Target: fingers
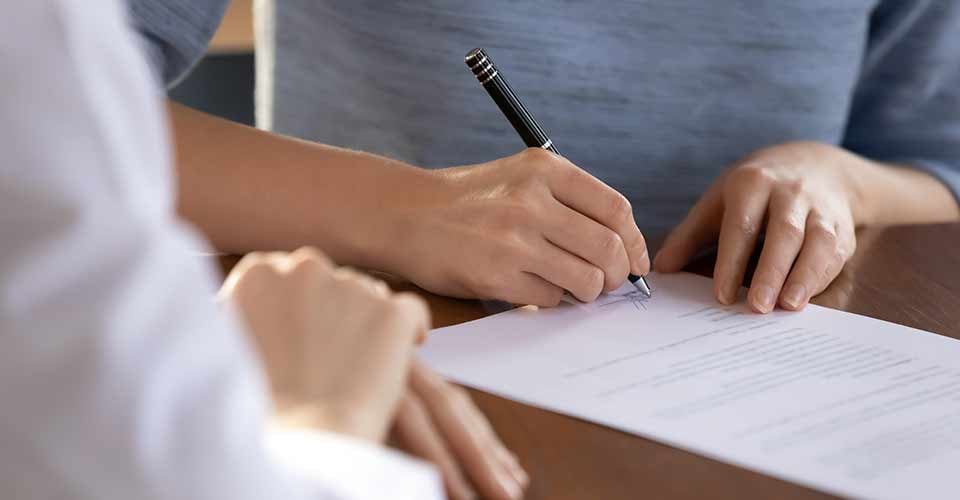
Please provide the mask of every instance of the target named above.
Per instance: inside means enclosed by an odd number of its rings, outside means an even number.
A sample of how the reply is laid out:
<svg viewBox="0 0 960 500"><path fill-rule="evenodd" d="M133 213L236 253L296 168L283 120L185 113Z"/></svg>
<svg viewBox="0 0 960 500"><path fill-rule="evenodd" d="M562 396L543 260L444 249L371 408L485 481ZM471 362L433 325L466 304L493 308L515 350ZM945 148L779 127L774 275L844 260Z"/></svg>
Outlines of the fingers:
<svg viewBox="0 0 960 500"><path fill-rule="evenodd" d="M218 293L218 300L226 300L237 288L241 281L262 280L269 275L288 274L297 268L303 269L308 268L313 271L323 273L329 272L332 268L333 264L326 256L316 249L311 247L303 247L293 252L251 252L245 255L233 268L225 280L223 285Z"/></svg>
<svg viewBox="0 0 960 500"><path fill-rule="evenodd" d="M393 295L381 281L346 268L333 269L328 260L311 248L289 253L252 254L238 265L234 287L228 294L246 324L281 414L292 416L308 411L311 416L309 426L376 442L382 438L396 413L397 404L405 390L413 356L414 340L424 336L430 325L429 312L423 300L408 294Z"/></svg>
<svg viewBox="0 0 960 500"><path fill-rule="evenodd" d="M616 232L570 208L556 201L551 211L553 217L543 235L558 247L577 256L602 271L604 278L603 291L615 290L625 281L630 271L630 265L622 239Z"/></svg>
<svg viewBox="0 0 960 500"><path fill-rule="evenodd" d="M429 309L423 299L411 293L401 293L393 295L389 287L381 280L346 267L334 268L332 262L324 255L312 247L303 247L291 253L279 252L270 252L251 260L266 262L281 272L297 274L306 279L316 280L317 275L330 275L341 293L358 293L361 300L367 299L373 302L386 301L390 319L396 321L397 330L412 335L411 339L421 343L431 326L431 318ZM315 285L323 281L314 281Z"/></svg>
<svg viewBox="0 0 960 500"><path fill-rule="evenodd" d="M809 207L802 201L782 191L771 194L764 246L755 272L753 276L747 298L749 304L754 311L762 313L770 312L776 304L784 283L804 242L805 228Z"/></svg>
<svg viewBox="0 0 960 500"><path fill-rule="evenodd" d="M384 281L346 267L340 267L332 271L332 278L336 281L343 283L354 284L358 286L363 292L370 294L371 298L380 299L388 299L391 295L391 291Z"/></svg>
<svg viewBox="0 0 960 500"><path fill-rule="evenodd" d="M396 434L405 449L409 452L434 464L439 470L450 497L455 500L472 500L478 497L465 477L453 455L447 447L440 433L435 427L425 406L418 396L408 391L401 401L398 410L395 425Z"/></svg>
<svg viewBox="0 0 960 500"><path fill-rule="evenodd" d="M714 282L716 298L723 304L732 304L736 299L737 293L741 285L749 258L752 253L763 225L770 193L769 183L762 170L743 168L732 173L725 196L725 206L719 238L718 253L714 271Z"/></svg>
<svg viewBox="0 0 960 500"><path fill-rule="evenodd" d="M720 194L720 189L715 185L708 190L704 195L691 209L683 221L671 232L656 256L654 263L655 271L667 273L679 271L705 246L716 241L720 232L723 210L722 198Z"/></svg>
<svg viewBox="0 0 960 500"><path fill-rule="evenodd" d="M631 205L625 197L602 182L563 158L557 157L560 163L555 164L556 168L548 169L548 181L551 191L556 199L565 205L596 221L617 233L621 239L630 262L630 271L634 274L642 276L649 273L650 263L645 240L634 219ZM556 156L548 152L542 153Z"/></svg>
<svg viewBox="0 0 960 500"><path fill-rule="evenodd" d="M528 304L543 307L553 307L559 304L564 293L563 289L537 275L526 272L521 272L512 278L501 294L503 300L515 304Z"/></svg>
<svg viewBox="0 0 960 500"><path fill-rule="evenodd" d="M414 342L421 343L425 340L428 333L432 325L432 320L430 310L426 303L421 297L409 292L401 292L393 296L395 307L399 310L399 314L405 317L411 326L409 330L412 333ZM386 288L385 284L382 285Z"/></svg>
<svg viewBox="0 0 960 500"><path fill-rule="evenodd" d="M436 427L445 439L448 449L453 452L462 469L484 497L499 500L519 499L529 479L514 457L499 440L485 418L472 402L465 391L448 383L421 364L415 362L411 375L411 387L424 404Z"/></svg>
<svg viewBox="0 0 960 500"><path fill-rule="evenodd" d="M852 254L855 247L855 237L852 225L847 225L830 223L812 211L806 222L806 238L778 301L783 308L791 310L800 310L809 302L810 298L824 290L836 277Z"/></svg>
<svg viewBox="0 0 960 500"><path fill-rule="evenodd" d="M543 239L539 246L535 248L535 256L527 267L529 271L549 282L568 291L581 302L590 302L596 299L603 290L605 277L603 271L580 258Z"/></svg>
<svg viewBox="0 0 960 500"><path fill-rule="evenodd" d="M319 269L332 269L333 263L329 258L314 247L302 247L289 254L289 261L294 265L307 263L318 266ZM274 252L269 255L277 256L282 255L282 252Z"/></svg>

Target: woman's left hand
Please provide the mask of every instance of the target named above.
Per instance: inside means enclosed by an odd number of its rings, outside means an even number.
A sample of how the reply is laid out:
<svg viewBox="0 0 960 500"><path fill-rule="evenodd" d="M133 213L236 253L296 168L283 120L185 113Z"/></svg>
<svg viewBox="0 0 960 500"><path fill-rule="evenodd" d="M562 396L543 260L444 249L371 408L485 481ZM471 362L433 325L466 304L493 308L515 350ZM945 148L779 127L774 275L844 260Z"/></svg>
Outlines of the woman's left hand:
<svg viewBox="0 0 960 500"><path fill-rule="evenodd" d="M868 175L875 165L863 158L834 146L809 142L785 144L757 151L734 165L719 178L691 210L685 220L673 230L655 259L654 268L661 272L677 272L704 246L718 241L718 252L714 275L715 295L722 304L735 302L749 260L761 232L765 231L765 239L758 264L750 285L747 300L752 309L761 313L770 312L777 304L786 309L799 310L833 281L856 248L855 228L860 220L861 201L860 176Z"/></svg>
<svg viewBox="0 0 960 500"><path fill-rule="evenodd" d="M453 500L471 500L477 498L487 498L491 500L519 500L528 486L529 478L514 455L504 446L481 411L475 405L466 391L447 382L419 361L414 361L410 376L409 388L399 407L393 427L394 440L402 449L434 464L441 473L449 497Z"/></svg>

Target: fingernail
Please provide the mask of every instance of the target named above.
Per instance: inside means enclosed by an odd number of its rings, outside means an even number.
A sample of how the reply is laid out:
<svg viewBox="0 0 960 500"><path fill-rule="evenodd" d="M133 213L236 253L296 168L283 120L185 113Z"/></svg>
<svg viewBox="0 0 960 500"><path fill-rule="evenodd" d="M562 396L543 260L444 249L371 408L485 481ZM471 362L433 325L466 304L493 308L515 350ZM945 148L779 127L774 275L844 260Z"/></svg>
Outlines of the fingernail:
<svg viewBox="0 0 960 500"><path fill-rule="evenodd" d="M759 312L765 313L769 312L773 309L776 298L776 295L774 291L770 286L764 285L757 285L750 288L754 299L754 305Z"/></svg>
<svg viewBox="0 0 960 500"><path fill-rule="evenodd" d="M806 291L804 286L798 283L796 283L789 286L783 296L783 301L790 307L795 309L802 306L806 298Z"/></svg>
<svg viewBox="0 0 960 500"><path fill-rule="evenodd" d="M515 465L510 468L514 477L521 486L526 486L529 482L529 476L523 468L518 465Z"/></svg>
<svg viewBox="0 0 960 500"><path fill-rule="evenodd" d="M522 495L522 490L518 482L511 476L504 474L499 474L498 480L501 486L511 499L520 499Z"/></svg>
<svg viewBox="0 0 960 500"><path fill-rule="evenodd" d="M729 305L735 302L736 296L736 287L724 287L719 291L718 295L718 299L721 303L725 305Z"/></svg>

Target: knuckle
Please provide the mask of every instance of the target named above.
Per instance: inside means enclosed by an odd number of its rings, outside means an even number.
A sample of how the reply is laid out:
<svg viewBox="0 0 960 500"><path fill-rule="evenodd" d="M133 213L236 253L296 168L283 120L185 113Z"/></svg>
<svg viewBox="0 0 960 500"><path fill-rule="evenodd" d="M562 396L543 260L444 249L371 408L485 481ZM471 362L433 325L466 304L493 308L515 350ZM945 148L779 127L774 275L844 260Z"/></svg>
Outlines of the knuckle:
<svg viewBox="0 0 960 500"><path fill-rule="evenodd" d="M849 238L845 239L843 244L840 245L840 252L844 262L848 260L852 257L856 250L857 246L856 238L853 235Z"/></svg>
<svg viewBox="0 0 960 500"><path fill-rule="evenodd" d="M828 246L833 249L839 248L839 237L834 227L831 225L826 224L822 222L816 222L812 224L811 231L815 234L817 238Z"/></svg>
<svg viewBox="0 0 960 500"><path fill-rule="evenodd" d="M523 159L530 162L540 164L552 164L559 158L551 152L539 147L529 147L520 153L520 154Z"/></svg>
<svg viewBox="0 0 960 500"><path fill-rule="evenodd" d="M252 258L242 266L238 265L236 271L231 274L236 287L243 288L253 283L260 283L269 280L276 274L274 269L267 261L254 258Z"/></svg>
<svg viewBox="0 0 960 500"><path fill-rule="evenodd" d="M836 260L831 258L824 262L817 271L816 275L817 283L820 284L825 284L829 282L842 266Z"/></svg>
<svg viewBox="0 0 960 500"><path fill-rule="evenodd" d="M808 275L812 277L812 281L816 284L828 284L833 278L843 268L843 261L838 258L838 254L832 252L831 255L815 264L811 264L811 269L808 270Z"/></svg>
<svg viewBox="0 0 960 500"><path fill-rule="evenodd" d="M315 249L308 247L304 247L296 251L289 256L292 263L292 268L297 271L317 271L329 269L331 266L324 256Z"/></svg>
<svg viewBox="0 0 960 500"><path fill-rule="evenodd" d="M252 274L255 276L262 276L276 273L278 270L273 259L269 253L255 252L244 257L236 268L243 270L244 275Z"/></svg>
<svg viewBox="0 0 960 500"><path fill-rule="evenodd" d="M638 230L636 234L636 237L634 242L634 246L639 247L645 250L647 245L646 239L643 233Z"/></svg>
<svg viewBox="0 0 960 500"><path fill-rule="evenodd" d="M410 314L410 307L408 302L398 300L394 297L376 297L371 295L369 299L371 303L375 304L377 310L383 317L388 318L390 322L394 323L405 316Z"/></svg>
<svg viewBox="0 0 960 500"><path fill-rule="evenodd" d="M755 280L760 283L775 284L785 283L784 282L789 274L790 269L789 265L785 266L778 264L767 266L762 269L758 269L755 275Z"/></svg>
<svg viewBox="0 0 960 500"><path fill-rule="evenodd" d="M791 242L799 244L805 238L805 228L803 224L792 218L785 218L778 221L776 229L781 236Z"/></svg>
<svg viewBox="0 0 960 500"><path fill-rule="evenodd" d="M604 272L598 268L589 265L584 273L582 284L582 288L585 297L594 298L600 294L603 288L604 282Z"/></svg>
<svg viewBox="0 0 960 500"><path fill-rule="evenodd" d="M339 267L333 270L332 275L335 281L351 287L355 287L359 288L361 284L361 275L356 271L348 267L342 266L344 267Z"/></svg>
<svg viewBox="0 0 960 500"><path fill-rule="evenodd" d="M832 254L829 264L830 268L830 274L834 274L840 271L845 264L848 259L846 253L842 247L837 247Z"/></svg>
<svg viewBox="0 0 960 500"><path fill-rule="evenodd" d="M290 254L292 258L296 260L315 261L319 261L324 259L323 255L316 248L309 246L302 246Z"/></svg>
<svg viewBox="0 0 960 500"><path fill-rule="evenodd" d="M401 312L412 315L416 319L424 319L429 320L430 312L427 302L421 296L408 292L400 292L391 297L394 307L400 309Z"/></svg>
<svg viewBox="0 0 960 500"><path fill-rule="evenodd" d="M748 214L742 214L733 221L736 231L749 238L756 236L759 232L760 228L760 221L756 218Z"/></svg>
<svg viewBox="0 0 960 500"><path fill-rule="evenodd" d="M266 257L266 253L259 251L254 251L248 253L244 255L240 262L252 264L258 264L263 263L267 260Z"/></svg>
<svg viewBox="0 0 960 500"><path fill-rule="evenodd" d="M747 163L736 168L731 174L730 180L732 185L739 186L746 186L750 187L765 186L772 184L775 178L774 174L769 167L764 164L758 163Z"/></svg>
<svg viewBox="0 0 960 500"><path fill-rule="evenodd" d="M793 198L801 197L807 190L807 181L803 178L796 178L782 183L778 188Z"/></svg>
<svg viewBox="0 0 960 500"><path fill-rule="evenodd" d="M564 164L559 156L541 148L535 148L531 147L520 153L520 159L524 167L527 171L528 178L542 179L545 176L566 175L568 169L564 168Z"/></svg>
<svg viewBox="0 0 960 500"><path fill-rule="evenodd" d="M619 193L614 192L609 195L608 208L610 220L616 223L622 223L628 221L632 216L632 205L626 197Z"/></svg>
<svg viewBox="0 0 960 500"><path fill-rule="evenodd" d="M597 237L597 244L600 251L600 257L603 261L604 264L610 264L619 255L624 247L623 239L616 232L610 231L604 231Z"/></svg>
<svg viewBox="0 0 960 500"><path fill-rule="evenodd" d="M347 268L338 268L331 273L319 273L307 275L307 279L311 280L315 284L323 284L327 287L331 287L344 295L356 300L369 301L379 308L383 308L391 296L385 284L381 285L379 281L357 271Z"/></svg>

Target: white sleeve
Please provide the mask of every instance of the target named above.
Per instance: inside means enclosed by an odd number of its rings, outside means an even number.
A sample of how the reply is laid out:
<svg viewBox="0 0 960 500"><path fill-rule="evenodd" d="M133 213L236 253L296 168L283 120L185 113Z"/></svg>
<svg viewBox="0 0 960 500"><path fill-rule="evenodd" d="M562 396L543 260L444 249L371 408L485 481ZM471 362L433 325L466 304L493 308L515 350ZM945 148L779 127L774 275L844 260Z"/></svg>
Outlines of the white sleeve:
<svg viewBox="0 0 960 500"><path fill-rule="evenodd" d="M234 321L213 303L216 275L195 252L205 246L174 218L171 170L159 93L123 19L122 6L115 0L31 0L6 4L0 22L0 328L0 479L4 498L283 499L440 498L441 491L436 473L425 465L377 447L318 433L267 436L264 425L271 409L256 359Z"/></svg>

